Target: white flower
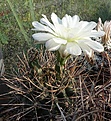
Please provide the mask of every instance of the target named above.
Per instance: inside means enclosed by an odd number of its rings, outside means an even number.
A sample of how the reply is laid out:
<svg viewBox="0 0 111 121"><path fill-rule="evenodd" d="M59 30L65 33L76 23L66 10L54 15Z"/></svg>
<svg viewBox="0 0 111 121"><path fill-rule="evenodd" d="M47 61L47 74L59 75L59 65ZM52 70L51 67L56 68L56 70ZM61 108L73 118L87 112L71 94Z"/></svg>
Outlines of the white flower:
<svg viewBox="0 0 111 121"><path fill-rule="evenodd" d="M105 21L103 25L101 18L98 19L97 30L99 31L103 30L105 33L104 37L103 35L101 42L102 40L103 45L107 47L109 49L111 49L111 21Z"/></svg>
<svg viewBox="0 0 111 121"><path fill-rule="evenodd" d="M104 50L103 46L99 43L91 39L94 38L100 37L104 35L104 32L102 31L98 31L93 29L98 25L94 22L80 21L80 20L79 16L75 15L72 18L71 16L66 14L61 20L55 13L52 13L51 16L52 23L51 24L45 15L41 15L44 17L40 20L40 23L37 21L32 22L32 25L36 28L32 29L38 31L38 33L33 34L32 37L40 43L45 43L46 50L47 49L51 51L54 51L59 50L59 51L62 57L63 56L70 54L73 55L79 55L83 52L82 51L90 56L91 56L92 52L92 50L99 52L105 51Z"/></svg>

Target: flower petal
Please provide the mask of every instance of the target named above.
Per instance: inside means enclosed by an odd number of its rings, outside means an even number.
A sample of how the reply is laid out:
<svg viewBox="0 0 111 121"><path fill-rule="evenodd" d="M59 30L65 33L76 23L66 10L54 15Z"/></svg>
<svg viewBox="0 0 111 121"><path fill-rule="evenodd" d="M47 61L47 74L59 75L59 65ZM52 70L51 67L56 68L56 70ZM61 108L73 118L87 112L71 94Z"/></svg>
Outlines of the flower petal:
<svg viewBox="0 0 111 121"><path fill-rule="evenodd" d="M67 42L67 40L60 38L53 38L53 40L55 43L62 44L66 44Z"/></svg>
<svg viewBox="0 0 111 121"><path fill-rule="evenodd" d="M51 19L54 25L56 26L56 24L62 24L62 20L54 13L51 14Z"/></svg>
<svg viewBox="0 0 111 121"><path fill-rule="evenodd" d="M68 29L62 25L60 24L56 24L55 29L55 31L60 38L63 37L61 38L66 38L67 40L68 34Z"/></svg>
<svg viewBox="0 0 111 121"><path fill-rule="evenodd" d="M56 37L55 36L49 33L36 33L32 35L33 38L38 41L44 41L54 38L52 37Z"/></svg>
<svg viewBox="0 0 111 121"><path fill-rule="evenodd" d="M104 31L100 31L92 30L91 35L90 33L90 37L100 37L105 35L105 32Z"/></svg>
<svg viewBox="0 0 111 121"><path fill-rule="evenodd" d="M32 24L35 28L35 30L41 31L45 31L45 27L47 27L43 25L37 21L33 21Z"/></svg>
<svg viewBox="0 0 111 121"><path fill-rule="evenodd" d="M62 44L58 44L56 43L51 39L49 40L45 43L45 45L46 49L50 51L54 51L59 49L61 45Z"/></svg>
<svg viewBox="0 0 111 121"><path fill-rule="evenodd" d="M64 27L72 28L73 21L71 16L66 14L62 19L62 23Z"/></svg>
<svg viewBox="0 0 111 121"><path fill-rule="evenodd" d="M43 25L44 24L54 30L55 29L53 24L49 22L49 21L46 16L47 15L42 14L42 16L45 18L41 18L40 21Z"/></svg>
<svg viewBox="0 0 111 121"><path fill-rule="evenodd" d="M69 54L76 55L80 55L81 53L81 49L76 42L71 42L66 45L66 49Z"/></svg>
<svg viewBox="0 0 111 121"><path fill-rule="evenodd" d="M84 31L88 30L86 31L90 31L96 27L97 23L93 22L82 21L79 23L79 27L80 25L82 30L83 29Z"/></svg>
<svg viewBox="0 0 111 121"><path fill-rule="evenodd" d="M97 23L95 22L88 22L87 27L86 25L84 29L90 30L94 29L97 25Z"/></svg>
<svg viewBox="0 0 111 121"><path fill-rule="evenodd" d="M51 33L55 35L57 34L51 29L47 26L43 25L37 21L33 21L35 22L32 22L32 24L35 28L31 30L42 31L43 31Z"/></svg>
<svg viewBox="0 0 111 121"><path fill-rule="evenodd" d="M79 16L78 15L74 15L72 18L73 23L72 24L72 28L77 25L78 25L78 24L80 20Z"/></svg>
<svg viewBox="0 0 111 121"><path fill-rule="evenodd" d="M104 51L104 47L99 43L90 39L91 40L86 40L85 43L86 44L91 48L96 51L99 52L103 52Z"/></svg>
<svg viewBox="0 0 111 121"><path fill-rule="evenodd" d="M86 44L82 42L83 43L78 43L81 48L85 54L86 54L90 57L92 57L92 52L93 52L91 48L86 45Z"/></svg>
<svg viewBox="0 0 111 121"><path fill-rule="evenodd" d="M66 49L66 45L61 45L59 49L59 52L62 58L67 57L69 54Z"/></svg>
<svg viewBox="0 0 111 121"><path fill-rule="evenodd" d="M62 23L64 27L68 27L67 22L66 16L65 15L62 19Z"/></svg>

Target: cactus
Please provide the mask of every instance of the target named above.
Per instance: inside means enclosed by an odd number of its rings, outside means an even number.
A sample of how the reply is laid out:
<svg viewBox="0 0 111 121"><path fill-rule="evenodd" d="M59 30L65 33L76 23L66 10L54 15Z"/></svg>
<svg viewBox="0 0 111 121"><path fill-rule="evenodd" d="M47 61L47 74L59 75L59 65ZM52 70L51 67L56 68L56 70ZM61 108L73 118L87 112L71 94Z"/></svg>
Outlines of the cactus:
<svg viewBox="0 0 111 121"><path fill-rule="evenodd" d="M75 57L71 58L65 63L63 72L58 79L57 74L58 73L55 69L56 64L57 60L56 54L45 50L43 48L39 50L35 48L30 48L27 52L22 54L23 55L18 57L17 69L14 69L12 76L6 74L2 79L10 89L8 93L0 95L0 97L2 96L10 97L7 104L1 104L5 109L1 111L5 121L80 121L101 120L105 118L109 118L109 120L111 116L110 111L110 106L111 100L109 99L110 95L109 95L111 85L109 63L110 65L110 60L108 60L109 55L105 53L97 55L96 56L101 59L96 61L94 65L90 65L90 64L83 56L79 57ZM105 77L106 80L102 79ZM109 105L107 102L108 99Z"/></svg>

